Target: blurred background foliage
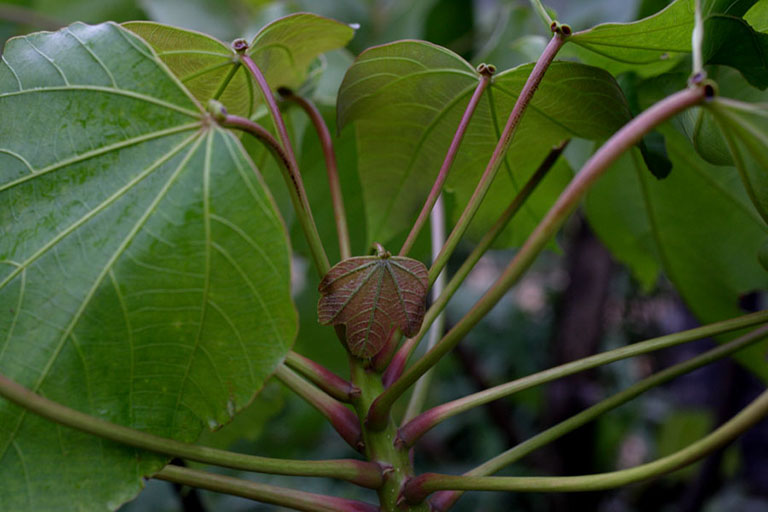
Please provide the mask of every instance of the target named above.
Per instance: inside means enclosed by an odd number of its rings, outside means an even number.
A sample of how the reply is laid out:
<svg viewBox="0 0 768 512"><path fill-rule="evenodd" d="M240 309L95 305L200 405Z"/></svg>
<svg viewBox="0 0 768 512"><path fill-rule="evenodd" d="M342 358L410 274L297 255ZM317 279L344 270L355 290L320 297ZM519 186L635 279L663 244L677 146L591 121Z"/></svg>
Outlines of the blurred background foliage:
<svg viewBox="0 0 768 512"><path fill-rule="evenodd" d="M669 282L651 276L645 280L615 262L591 231L583 215L575 215L558 240L564 252L550 252L439 367L428 403L437 404L553 365L650 337L698 325ZM503 0L19 0L0 3L0 39L40 29L51 30L76 20L90 22L148 19L205 32L224 41L252 36L266 23L295 11L310 11L360 26L348 49L332 52L316 63L304 92L312 95L334 130L336 90L353 57L370 46L405 38L425 39L452 49L474 64L489 62L503 70L535 59L547 41L547 32L526 1ZM722 361L652 391L503 471L505 475L583 474L633 466L678 450L731 416L762 388L760 381L732 361ZM460 473L641 378L712 347L713 341L704 340L654 355L623 361L484 406L438 426L419 443L416 455L417 470ZM476 493L463 497L455 510L640 512L645 511L768 511L768 423L764 421L728 449L669 477L613 491L563 495ZM268 456L315 459L351 456L348 449L315 411L275 383L269 383L246 412L218 432L205 434L200 443ZM295 257L294 295L302 320L295 350L344 375L347 356L329 328L320 327L315 320L317 275L300 255L307 253L304 241L295 225L281 177L258 144L244 140L267 180L292 231ZM333 261L339 258L319 143L302 115L291 108L287 116L317 221ZM180 488L158 481L150 481L137 500L121 508L123 512L259 511L276 509L237 498ZM545 3L577 31L605 21L629 21L653 14L667 5L667 0L551 0ZM355 254L365 253L365 227L354 130L346 129L335 140ZM448 327L471 307L510 259L511 250L497 250L484 257L447 310ZM370 493L327 480L238 475L319 492L372 500ZM765 296L755 293L742 296L741 310L748 311L765 307ZM592 147L574 142L567 154L574 167ZM618 78L635 112L634 78L627 74ZM423 236L413 254L428 260L428 237ZM455 270L470 248L462 246L451 263Z"/></svg>

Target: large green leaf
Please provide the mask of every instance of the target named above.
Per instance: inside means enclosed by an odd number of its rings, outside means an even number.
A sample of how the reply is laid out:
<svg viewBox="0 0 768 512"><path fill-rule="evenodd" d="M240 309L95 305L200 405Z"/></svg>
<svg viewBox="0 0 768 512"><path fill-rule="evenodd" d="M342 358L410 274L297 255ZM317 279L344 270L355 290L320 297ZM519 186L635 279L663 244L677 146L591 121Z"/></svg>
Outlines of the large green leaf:
<svg viewBox="0 0 768 512"><path fill-rule="evenodd" d="M696 316L703 322L711 322L739 315L739 297L747 292L768 287L768 273L759 265L757 255L760 247L768 235L768 228L750 202L735 169L708 164L697 155L687 138L669 126L660 129L666 139L668 153L674 168L667 178L660 181L653 177L644 166L638 150L634 150L622 158L591 189L586 203L589 222L617 259L628 265L638 279L648 287L654 284L659 271L663 270L676 287ZM738 359L768 382L768 369L764 363L765 343L741 353Z"/></svg>
<svg viewBox="0 0 768 512"><path fill-rule="evenodd" d="M209 98L218 97L227 108L230 113L249 117L262 101L260 93L253 83L246 69L237 63L235 53L229 45L205 34L151 22L130 22L124 26L147 41L196 98L205 104ZM280 87L296 88L306 80L309 64L320 54L346 45L355 33L349 25L312 14L302 13L283 17L264 27L253 39L247 52L263 72L267 81L274 90Z"/></svg>
<svg viewBox="0 0 768 512"><path fill-rule="evenodd" d="M435 178L463 112L479 80L479 75L466 61L446 49L421 41L403 41L370 49L359 56L348 72L339 92L338 113L340 127L355 121L358 141L359 169L365 200L369 240L384 243L406 230L418 212ZM606 138L628 120L629 114L621 91L611 76L602 70L575 63L555 62L547 72L518 130L505 162L473 226L473 234L481 234L506 206L554 144L565 138L575 136L593 139ZM495 76L472 119L446 185L454 220L460 214L489 159L508 115L533 66L526 64ZM500 243L515 244L521 241L547 210L569 178L567 172L551 174L529 200L514 224L514 231L508 230Z"/></svg>
<svg viewBox="0 0 768 512"><path fill-rule="evenodd" d="M121 424L191 442L204 428L220 426L250 402L293 343L297 318L290 298L289 249L283 224L258 173L233 134L218 128L145 42L122 28L110 23L96 26L77 24L55 33L40 33L8 41L0 67L0 233L0 372L43 395L77 409ZM142 476L159 469L165 460L63 428L0 400L0 510L112 510L140 490Z"/></svg>

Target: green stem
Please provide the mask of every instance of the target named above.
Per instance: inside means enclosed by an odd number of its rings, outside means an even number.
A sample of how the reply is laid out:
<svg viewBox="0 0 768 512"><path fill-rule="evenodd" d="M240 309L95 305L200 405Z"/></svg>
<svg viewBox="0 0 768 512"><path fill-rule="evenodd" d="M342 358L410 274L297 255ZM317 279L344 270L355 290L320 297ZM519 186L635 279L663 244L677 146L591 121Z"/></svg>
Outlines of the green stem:
<svg viewBox="0 0 768 512"><path fill-rule="evenodd" d="M432 188L419 215L401 248L399 255L406 256L413 246L422 228L426 222L441 192L455 158L472 117L479 103L483 93L490 83L492 75L495 71L495 67L482 64L477 68L481 78L463 114Z"/></svg>
<svg viewBox="0 0 768 512"><path fill-rule="evenodd" d="M431 229L432 258L436 257L445 241L445 208L441 195L430 215ZM403 422L409 421L420 413L426 400L433 372L431 369L417 381L405 412ZM445 315L441 313L430 327L427 345L427 350L431 349L441 338L445 327ZM438 276L430 293L433 301L437 300L445 288L445 271Z"/></svg>
<svg viewBox="0 0 768 512"><path fill-rule="evenodd" d="M570 140L566 140L552 149L537 169L514 198L510 204L480 241L448 283L444 290L433 302L426 314L419 333L404 343L389 366L384 376L385 387L391 385L401 374L407 362L423 337L445 308L450 300L481 258L494 243L555 163L567 145Z"/></svg>
<svg viewBox="0 0 768 512"><path fill-rule="evenodd" d="M291 142L283 119L274 96L263 74L250 56L246 52L247 46L241 39L233 43L241 61L251 73L260 89L275 126L283 148L290 180L288 184L294 208L307 240L312 257L320 276L324 276L330 268L329 261L317 229L311 210Z"/></svg>
<svg viewBox="0 0 768 512"><path fill-rule="evenodd" d="M217 89L213 94L212 99L219 100L222 95L236 73L240 69L241 63L239 62L235 62L230 69L224 79L219 85Z"/></svg>
<svg viewBox="0 0 768 512"><path fill-rule="evenodd" d="M363 449L362 437L360 426L353 412L340 402L305 380L285 365L280 365L275 372L275 377L291 390L306 401L327 418L333 427L350 446L359 451Z"/></svg>
<svg viewBox="0 0 768 512"><path fill-rule="evenodd" d="M536 492L579 492L609 489L623 486L662 475L684 467L723 447L768 415L768 391L764 391L761 395L730 420L704 438L673 454L655 461L632 468L618 471L590 475L563 477L480 477L428 474L422 475L405 485L404 494L409 501L418 502L429 493L439 490L474 490Z"/></svg>
<svg viewBox="0 0 768 512"><path fill-rule="evenodd" d="M310 211L302 181L297 169L293 165L288 154L269 131L254 121L238 116L225 114L220 122L222 126L239 129L246 132L260 140L266 146L277 162L287 186L292 203L309 245L312 256L317 269L322 277L331 268L322 246L317 229Z"/></svg>
<svg viewBox="0 0 768 512"><path fill-rule="evenodd" d="M552 18L551 18L540 0L531 0L530 2L532 7L547 27L549 28L552 26L553 22Z"/></svg>
<svg viewBox="0 0 768 512"><path fill-rule="evenodd" d="M310 119L319 137L326 164L326 170L330 188L330 192L339 243L340 257L343 261L351 256L350 240L341 186L339 178L337 162L330 132L321 114L315 105L307 99L297 95L287 88L280 88L279 93L287 100L294 102L304 110Z"/></svg>
<svg viewBox="0 0 768 512"><path fill-rule="evenodd" d="M492 309L528 268L545 245L555 234L595 180L613 164L617 158L639 141L645 133L680 112L703 101L715 93L709 84L702 84L679 92L662 100L636 117L617 132L589 159L566 188L542 221L537 226L497 281L462 319L448 332L438 344L415 363L374 402L368 416L368 426L373 429L382 427L394 402L422 375L445 355Z"/></svg>
<svg viewBox="0 0 768 512"><path fill-rule="evenodd" d="M376 431L364 428L362 432L364 437L365 453L367 460L378 464L384 471L384 481L382 486L377 489L380 504L382 512L428 512L427 504L401 507L400 491L404 482L413 475L413 468L408 454L408 450L395 445L394 441L397 433L397 429L392 419L388 418L386 428ZM350 357L351 376L353 383L361 389L361 395L354 405L361 423L363 421L372 402L382 391L382 385L380 375L361 361Z"/></svg>
<svg viewBox="0 0 768 512"><path fill-rule="evenodd" d="M717 360L726 357L759 341L768 335L768 326L764 326L748 334L677 365L668 368L654 375L636 383L628 388L559 423L466 473L467 476L486 476L497 472L543 446L551 443L557 439L638 396L648 390ZM431 501L434 509L438 511L446 511L462 494L458 492L445 492L434 496Z"/></svg>
<svg viewBox="0 0 768 512"><path fill-rule="evenodd" d="M429 270L429 282L431 286L437 276L444 267L473 219L504 160L506 154L513 140L518 125L543 77L554 58L567 39L563 33L556 32L539 58L530 74L517 99L489 162L469 201L449 236L440 254Z"/></svg>
<svg viewBox="0 0 768 512"><path fill-rule="evenodd" d="M42 417L68 427L116 442L158 453L208 464L255 472L299 476L328 477L347 480L365 487L376 488L381 485L381 474L378 466L364 461L348 460L306 461L268 458L242 454L206 447L193 445L161 437L110 422L72 409L38 395L3 375L0 375L0 395L12 402Z"/></svg>
<svg viewBox="0 0 768 512"><path fill-rule="evenodd" d="M591 475L562 477L477 477L431 474L420 475L419 480L414 479L405 486L405 496L416 502L424 495L439 490L475 490L531 492L578 492L602 490L619 487L660 476L686 466L723 447L768 415L768 391L764 391L760 396L733 418L704 438L673 454L650 463L624 470Z"/></svg>
<svg viewBox="0 0 768 512"><path fill-rule="evenodd" d="M406 446L411 446L424 434L442 421L473 408L527 389L583 371L624 359L667 348L691 341L753 326L768 322L768 310L766 310L693 329L651 339L577 360L511 381L438 406L423 413L402 427L397 438Z"/></svg>
<svg viewBox="0 0 768 512"><path fill-rule="evenodd" d="M302 511L313 512L377 512L379 508L362 502L328 496L274 486L207 472L169 465L156 474L153 478L241 497Z"/></svg>
<svg viewBox="0 0 768 512"><path fill-rule="evenodd" d="M360 390L350 382L341 378L314 361L295 352L292 351L288 353L285 361L288 366L297 371L329 395L341 402L350 403L360 395Z"/></svg>
<svg viewBox="0 0 768 512"><path fill-rule="evenodd" d="M692 34L692 53L693 71L692 76L697 78L699 80L704 78L703 59L702 50L704 35L704 25L702 15L701 0L695 0L695 22Z"/></svg>

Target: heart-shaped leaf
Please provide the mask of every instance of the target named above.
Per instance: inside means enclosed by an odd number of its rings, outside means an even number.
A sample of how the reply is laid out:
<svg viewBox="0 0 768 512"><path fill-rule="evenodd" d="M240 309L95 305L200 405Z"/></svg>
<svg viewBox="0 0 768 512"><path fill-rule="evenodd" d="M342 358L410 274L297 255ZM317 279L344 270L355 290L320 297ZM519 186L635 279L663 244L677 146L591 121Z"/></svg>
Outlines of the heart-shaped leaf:
<svg viewBox="0 0 768 512"><path fill-rule="evenodd" d="M469 63L449 50L421 41L402 41L369 49L360 55L347 73L339 92L338 109L339 127L354 122L358 140L359 172L365 200L369 240L389 241L409 229L433 183L460 119L480 77ZM591 139L607 138L631 118L622 92L611 75L597 68L569 62L554 62L547 72L518 129L507 157L470 229L470 234L479 238L496 219L555 144L565 138L576 136ZM495 75L470 123L446 184L452 219L457 219L473 191L493 151L506 119L533 66L525 65ZM549 208L572 176L562 167L547 177L529 199L516 219L514 229L505 232L498 244L515 245L523 240Z"/></svg>
<svg viewBox="0 0 768 512"><path fill-rule="evenodd" d="M8 41L0 65L0 305L0 373L45 396L79 410L121 424L186 441L194 441L204 427L216 428L249 403L289 350L296 332L296 314L290 298L290 253L285 230L268 191L235 135L218 127L145 42L116 24L92 26L77 24L54 33L38 33ZM165 459L61 427L0 399L0 510L113 510L140 490L143 476L162 468ZM109 472L94 470L95 461Z"/></svg>
<svg viewBox="0 0 768 512"><path fill-rule="evenodd" d="M428 273L426 267L419 261L404 257L392 256L382 250L379 255L349 258L335 265L321 281L318 288L321 296L318 306L318 320L323 325L345 325L347 344L351 354L361 358L371 358L381 350L394 329L398 327L405 336L413 336L419 331L425 312L425 304L428 286Z"/></svg>
<svg viewBox="0 0 768 512"><path fill-rule="evenodd" d="M204 106L210 98L219 99L227 108L230 113L250 117L262 100L260 93L254 86L245 68L237 63L235 51L229 45L202 33L152 22L130 22L123 25L141 37L153 47L159 56ZM263 72L272 89L280 87L296 88L305 81L309 64L322 53L345 46L354 35L354 29L340 22L312 14L302 13L283 17L267 25L254 37L247 52Z"/></svg>

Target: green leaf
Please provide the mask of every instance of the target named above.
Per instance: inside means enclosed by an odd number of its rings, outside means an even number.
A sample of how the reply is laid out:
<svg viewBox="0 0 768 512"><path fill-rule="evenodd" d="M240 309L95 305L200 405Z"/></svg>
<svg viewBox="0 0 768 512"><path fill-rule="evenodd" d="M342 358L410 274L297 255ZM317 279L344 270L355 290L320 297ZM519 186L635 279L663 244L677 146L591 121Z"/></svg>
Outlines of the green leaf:
<svg viewBox="0 0 768 512"><path fill-rule="evenodd" d="M144 42L116 24L75 25L57 32L34 34L8 41L0 67L0 110L5 120L0 131L0 373L49 398L107 420L185 441L194 441L205 425L215 429L248 404L287 353L296 333L296 315L290 297L289 249L284 228L267 189L235 136L217 127ZM65 429L0 400L0 510L24 510L103 510L116 508L142 488L141 477L161 468L165 459Z"/></svg>
<svg viewBox="0 0 768 512"><path fill-rule="evenodd" d="M705 23L705 37L703 49L703 55L706 63L727 65L740 71L750 84L761 89L768 87L768 34L759 32L754 29L743 19L734 16L720 15L715 15L708 18Z"/></svg>
<svg viewBox="0 0 768 512"><path fill-rule="evenodd" d="M387 242L406 231L418 213L436 176L460 119L479 79L477 72L464 60L446 49L421 41L403 41L373 48L361 54L347 73L339 92L338 109L339 127L354 122L358 140L359 170L365 200L369 241ZM499 214L553 146L565 138L575 136L591 139L607 138L629 119L629 113L620 89L612 77L602 70L570 62L554 62L547 72L520 125L508 155L470 231L474 237L481 236ZM445 187L447 193L453 196L452 219L456 219L472 193L492 153L507 117L532 68L527 64L499 74L485 93L469 126ZM515 222L514 229L503 234L499 244L514 245L523 240L546 211L570 178L568 172L556 172L549 175L529 200Z"/></svg>
<svg viewBox="0 0 768 512"><path fill-rule="evenodd" d="M424 264L410 258L394 256L382 250L378 255L348 258L335 265L321 281L318 288L321 296L318 306L318 322L323 325L345 325L348 348L353 355L362 358L371 358L379 352L397 327L408 338L418 333L424 317L429 275Z"/></svg>
<svg viewBox="0 0 768 512"><path fill-rule="evenodd" d="M744 293L768 287L768 275L760 266L755 256L768 233L768 228L750 202L735 169L727 167L716 167L699 158L687 138L667 125L659 128L665 138L673 169L669 176L661 181L655 179L644 166L638 150L634 150L620 159L590 190L586 204L586 211L591 226L618 260L628 265L633 273L647 289L655 283L659 271L663 270L696 316L705 324L740 315L739 298ZM736 355L743 364L768 382L768 369L764 363L765 343Z"/></svg>
<svg viewBox="0 0 768 512"><path fill-rule="evenodd" d="M614 23L602 24L575 34L568 39L582 49L576 52L577 56L587 63L599 66L615 74L633 70L641 76L649 76L661 73L672 69L680 59L691 51L691 35L694 24L693 0L677 0L661 11L651 16L632 23Z"/></svg>
<svg viewBox="0 0 768 512"><path fill-rule="evenodd" d="M144 39L154 48L158 55L201 103L205 105L210 98L219 98L231 114L250 117L262 102L260 93L253 83L246 69L237 62L235 53L230 46L214 38L201 33L151 22L131 22L123 25ZM305 81L310 63L322 53L345 46L354 35L354 30L349 26L337 21L311 14L302 13L286 16L264 27L254 38L247 52L262 71L273 91L280 87L297 88Z"/></svg>
<svg viewBox="0 0 768 512"><path fill-rule="evenodd" d="M752 202L768 224L768 104L752 104L724 98L717 98L707 104L707 108L716 119L721 129L721 133L727 142L734 162L740 173L742 180Z"/></svg>
<svg viewBox="0 0 768 512"><path fill-rule="evenodd" d="M744 16L744 18L757 32L768 32L768 1L764 0L760 0L754 4Z"/></svg>

